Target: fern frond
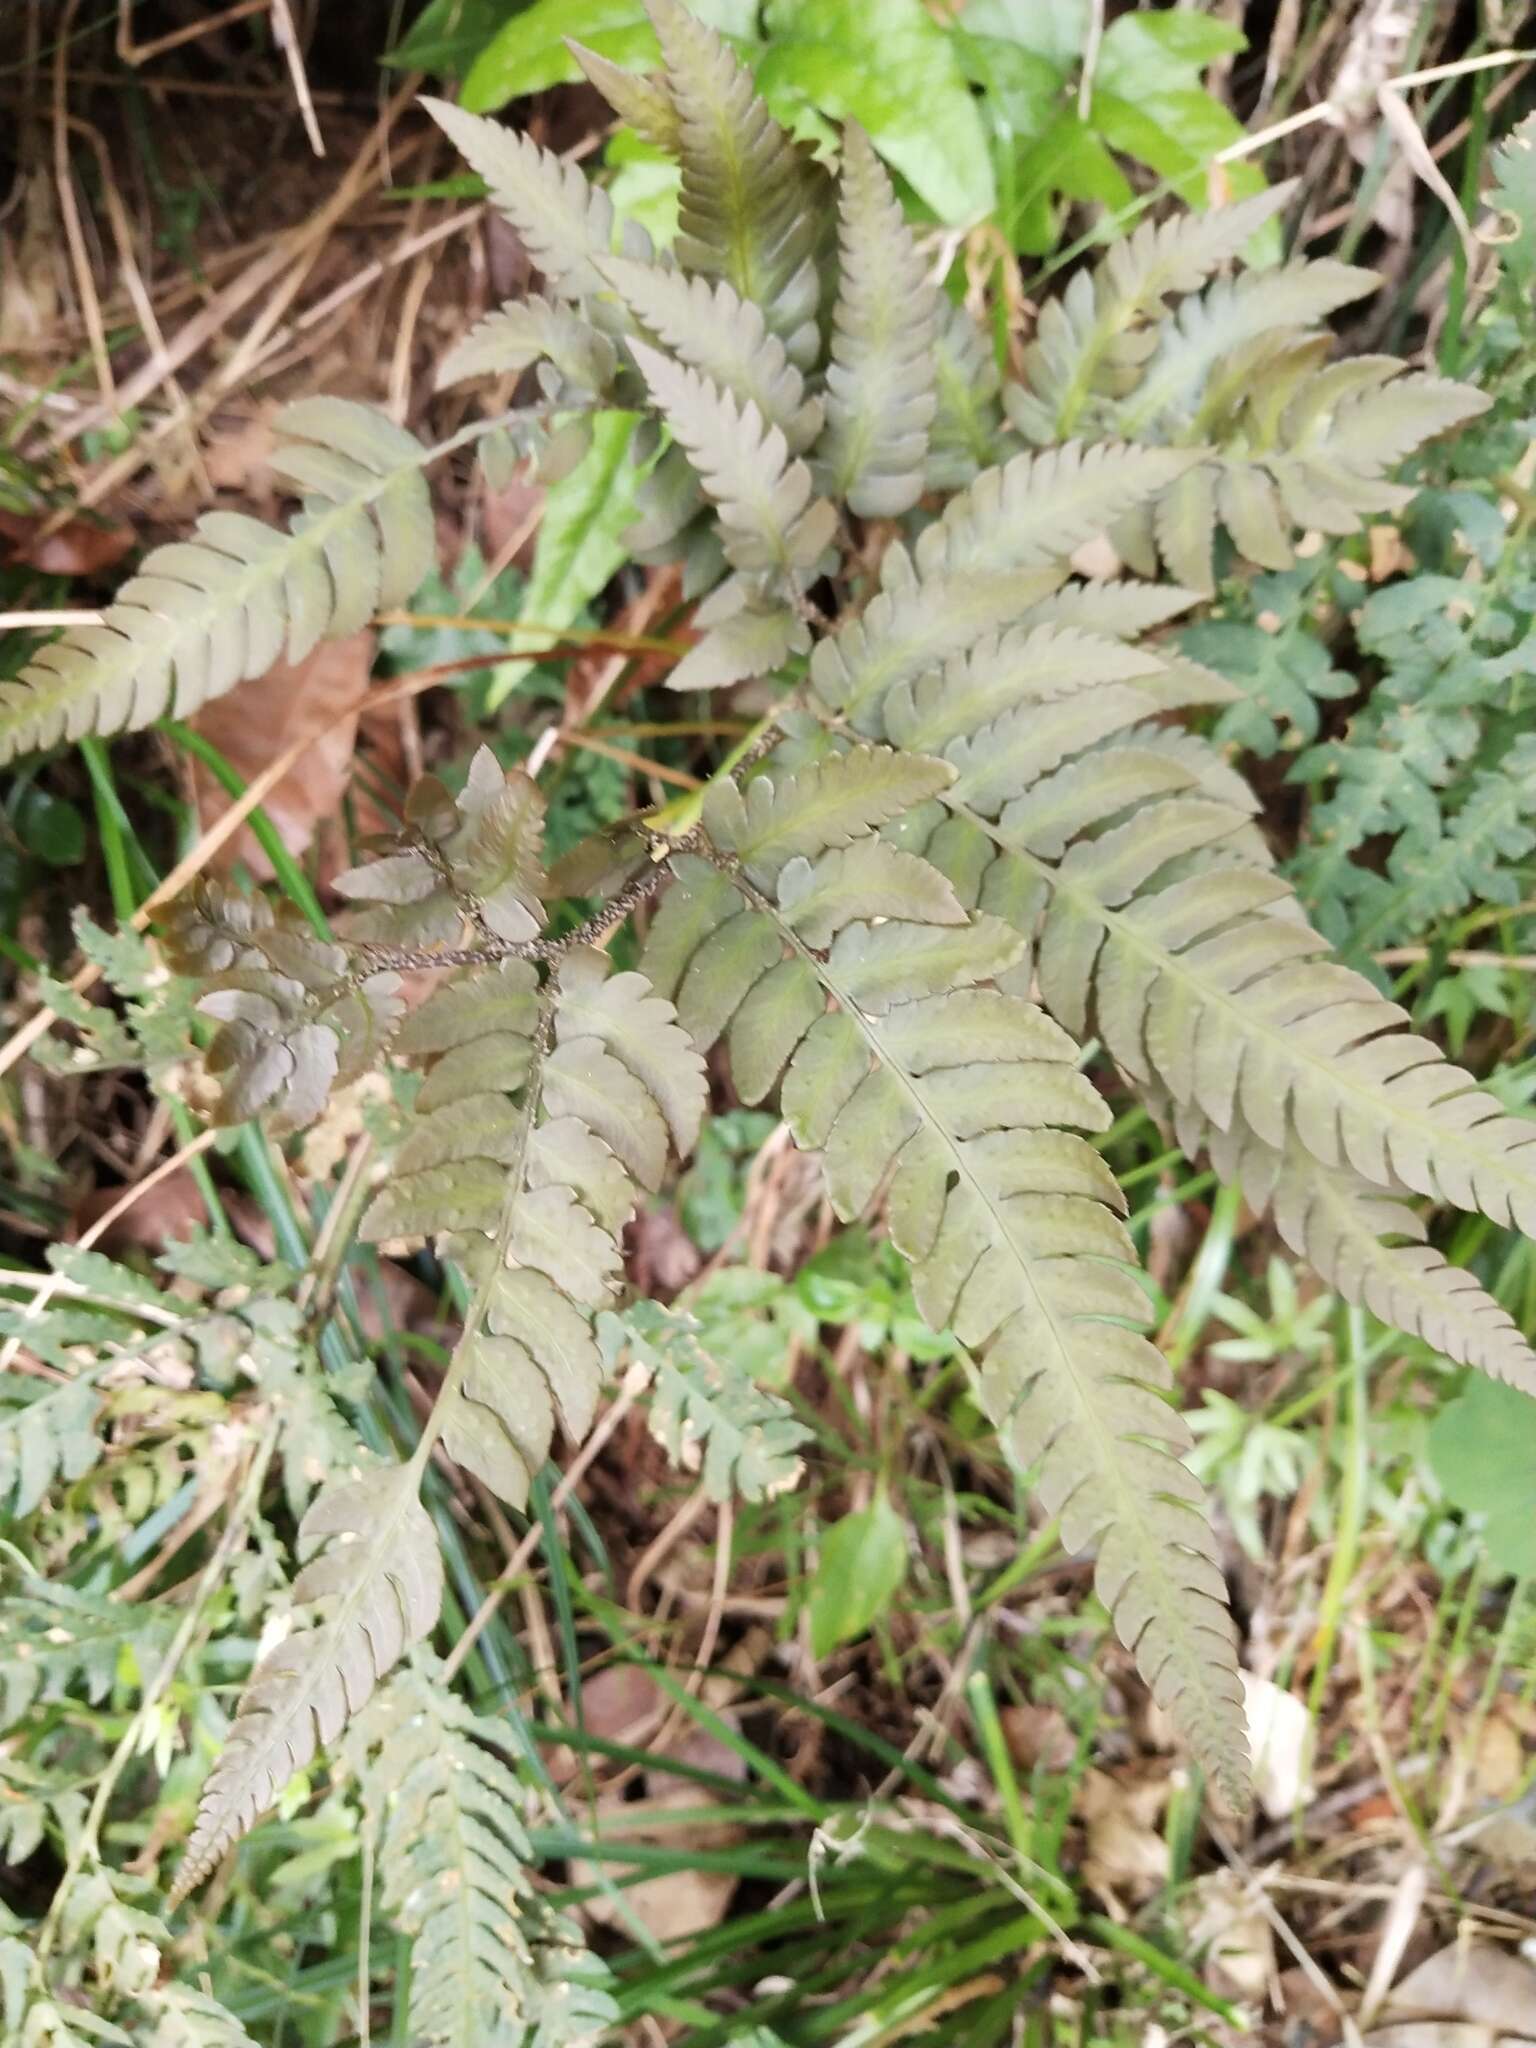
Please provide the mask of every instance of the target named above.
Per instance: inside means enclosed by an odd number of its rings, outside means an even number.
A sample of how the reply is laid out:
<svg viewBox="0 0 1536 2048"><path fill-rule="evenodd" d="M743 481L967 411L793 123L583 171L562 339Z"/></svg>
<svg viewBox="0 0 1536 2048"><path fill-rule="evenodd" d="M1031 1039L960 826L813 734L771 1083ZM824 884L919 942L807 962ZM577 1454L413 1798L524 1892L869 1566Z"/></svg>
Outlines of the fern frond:
<svg viewBox="0 0 1536 2048"><path fill-rule="evenodd" d="M441 360L435 380L439 391L478 375L513 376L537 362L548 362L557 374L557 390L550 395L573 399L593 399L609 390L617 367L617 355L612 343L571 307L554 304L536 294L507 303L483 317Z"/></svg>
<svg viewBox="0 0 1536 2048"><path fill-rule="evenodd" d="M549 1452L557 1415L574 1442L590 1428L603 1371L590 1316L614 1297L622 1267L618 1236L634 1205L634 1184L658 1186L670 1144L692 1147L705 1103L703 1063L664 1003L635 972L610 977L604 955L575 950L562 958L553 990L541 992L533 965L517 959L463 973L440 986L403 1026L397 1045L404 1054L430 1063L393 1178L376 1195L361 1223L366 1239L438 1234L444 1253L461 1264L475 1291L474 1305L433 1416L449 1454L518 1508Z"/></svg>
<svg viewBox="0 0 1536 2048"><path fill-rule="evenodd" d="M436 1533L418 1499L419 1471L414 1465L380 1471L318 1495L299 1528L299 1552L306 1561L293 1587L295 1602L320 1609L314 1625L296 1631L267 1656L252 1675L226 1744L205 1785L197 1822L171 1893L173 1905L198 1886L294 1774L335 1738L406 1649L423 1638L437 1621L444 1580Z"/></svg>
<svg viewBox="0 0 1536 2048"><path fill-rule="evenodd" d="M805 764L792 773L762 774L749 781L743 792L729 781L715 782L706 795L702 812L713 844L738 858L754 881L770 887L790 860L844 847L949 785L954 772L943 762L868 745Z"/></svg>
<svg viewBox="0 0 1536 2048"><path fill-rule="evenodd" d="M718 508L726 557L742 571L812 571L833 534L835 515L828 501L813 497L811 472L803 460L791 460L784 431L766 421L754 402L741 402L704 375L637 341L630 348L655 400L692 461L706 492Z"/></svg>
<svg viewBox="0 0 1536 2048"><path fill-rule="evenodd" d="M369 407L336 399L304 399L278 413L273 470L303 496L303 515L286 535L242 514L212 511L198 520L194 539L154 548L97 625L73 628L37 653L16 681L0 684L0 761L86 734L138 730L164 715L184 717L244 679L260 676L281 657L297 663L321 640L359 631L379 609L405 604L433 561L435 529L422 471L430 455L412 436Z"/></svg>
<svg viewBox="0 0 1536 2048"><path fill-rule="evenodd" d="M1145 223L1128 236L1114 241L1094 273L1077 272L1064 293L1041 306L1036 334L1023 359L1023 389L1010 409L1015 424L1037 445L1048 445L1076 432L1097 395L1122 395L1155 345L1155 334L1145 324L1171 294L1197 291L1215 269L1238 254L1262 225L1285 207L1296 190L1294 180L1236 204Z"/></svg>
<svg viewBox="0 0 1536 2048"><path fill-rule="evenodd" d="M1351 969L1320 959L1327 943L1309 929L1251 829L1252 798L1235 802L1217 763L1201 773L1202 743L1185 735L1177 758L1193 780L1169 794L1161 766L1116 765L1115 736L1146 735L1135 701L1156 677L1098 678L1086 667L1072 692L1041 707L1027 659L1014 666L994 648L974 665L885 692L867 723L908 746L918 737L957 767L956 781L938 792L938 811L953 814L938 834L930 813L913 842L958 883L963 900L997 912L1038 945L1039 988L1047 1007L1073 1033L1094 1025L1123 1069L1228 1131L1238 1120L1275 1151L1296 1140L1322 1169L1351 1171L1386 1194L1419 1193L1528 1229L1536 1225L1536 1124L1508 1115L1428 1041L1406 1031L1407 1015Z"/></svg>
<svg viewBox="0 0 1536 2048"><path fill-rule="evenodd" d="M833 495L845 499L854 512L864 517L895 517L915 505L924 485L928 432L938 406L932 362L939 299L888 176L863 131L855 123L846 130L840 184L840 287L834 311L830 362L826 374L829 399L827 432L821 454Z"/></svg>
<svg viewBox="0 0 1536 2048"><path fill-rule="evenodd" d="M125 1650L131 1653L143 1678L155 1670L174 1630L174 1617L157 1607L97 1599L43 1578L29 1578L9 1589L0 1605L0 1730L12 1728L38 1704L62 1701L78 1688L91 1703L102 1700L116 1682Z"/></svg>
<svg viewBox="0 0 1536 2048"><path fill-rule="evenodd" d="M551 2004L546 1965L555 1958L586 1991L586 2020L594 2031L615 2016L603 1968L585 1949L574 1929L555 1917L531 1881L532 1851L523 1816L525 1796L514 1770L507 1722L475 1714L436 1675L421 1669L399 1672L348 1736L364 1782L365 1801L379 1816L377 1857L386 1909L412 1941L409 2020L413 2038L432 2048L490 2048L539 2040ZM558 2038L576 2047L591 2036L577 2026Z"/></svg>
<svg viewBox="0 0 1536 2048"><path fill-rule="evenodd" d="M587 178L578 164L567 163L528 138L485 116L478 115L426 95L419 101L486 184L492 203L517 231L550 289L567 301L590 301L591 316L601 324L604 283L601 262L613 254L616 216L606 192ZM651 240L636 223L622 222L622 252L642 263L652 260Z"/></svg>
<svg viewBox="0 0 1536 2048"><path fill-rule="evenodd" d="M155 2017L154 2032L148 2037L146 2048L257 2048L257 2044L236 2017L214 1998L184 1985L170 1985L156 1992L149 2002Z"/></svg>
<svg viewBox="0 0 1536 2048"><path fill-rule="evenodd" d="M1002 380L988 338L964 305L950 305L947 300L941 303L933 360L935 411L929 430L925 488L955 491L970 484L980 471L998 459L1001 422L998 398Z"/></svg>
<svg viewBox="0 0 1536 2048"><path fill-rule="evenodd" d="M988 986L1016 966L1024 946L1004 922L985 914L966 924L844 923L824 957L798 933L780 881L777 901L743 872L684 857L647 942L646 967L658 986L675 992L681 1021L702 1046L726 1034L742 1094L756 1096L782 1071L781 1108L800 1145L821 1149L829 1195L840 1217L858 1216L890 1176L887 1210L892 1237L913 1264L917 1305L934 1328L949 1327L980 1355L982 1397L1026 1465L1039 1465L1039 1491L1074 1547L1097 1543L1099 1588L1145 1675L1234 1800L1244 1799L1245 1743L1235 1661L1213 1535L1180 1454L1187 1441L1178 1416L1160 1399L1167 1367L1134 1328L1148 1319L1111 1175L1073 1129L1101 1129L1109 1112L1075 1066L1075 1046L1031 1004Z"/></svg>
<svg viewBox="0 0 1536 2048"><path fill-rule="evenodd" d="M94 1374L79 1374L54 1383L34 1382L28 1398L21 1398L20 1376L7 1374L6 1400L0 1407L0 1524L33 1513L57 1481L71 1482L92 1469L104 1451L95 1426L102 1399ZM31 1334L20 1316L14 1330L25 1339Z"/></svg>
<svg viewBox="0 0 1536 2048"><path fill-rule="evenodd" d="M317 938L294 906L286 902L277 912L259 895L243 900L213 883L201 883L166 914L161 933L166 958L175 971L200 978L207 990L197 1008L221 1024L206 1050L208 1070L220 1083L219 1121L236 1123L265 1110L278 1132L299 1128L321 1114L332 1090L358 1077L380 1058L401 1015L400 983L392 971L354 977L345 948Z"/></svg>
<svg viewBox="0 0 1536 2048"><path fill-rule="evenodd" d="M741 298L728 281L650 267L615 258L605 268L614 288L641 327L683 363L703 375L742 406L753 404L767 425L781 430L791 455L805 451L822 426L822 401L807 396L804 378L787 356L782 340L768 330L760 306Z"/></svg>
<svg viewBox="0 0 1536 2048"><path fill-rule="evenodd" d="M1200 294L1183 300L1176 313L1161 324L1156 344L1133 390L1113 408L1113 430L1129 440L1146 438L1159 442L1189 420L1198 408L1206 382L1223 358L1256 341L1271 347L1277 330L1306 331L1344 306L1380 288L1381 279L1372 272L1328 259L1315 259L1219 280Z"/></svg>
<svg viewBox="0 0 1536 2048"><path fill-rule="evenodd" d="M879 706L888 691L1017 620L1067 580L1066 558L1084 541L1102 532L1128 509L1152 498L1199 458L1190 451L1069 445L1043 454L1025 454L981 474L919 538L914 559L898 546L888 550L882 562L882 590L858 617L816 646L811 663L812 684L823 703L844 714L859 732L879 734Z"/></svg>
<svg viewBox="0 0 1536 2048"><path fill-rule="evenodd" d="M700 1326L692 1316L642 1300L619 1316L605 1314L599 1318L599 1339L612 1365L627 1349L652 1373L654 1389L650 1414L651 1432L672 1460L686 1469L700 1468L704 1487L715 1501L769 1499L795 1486L804 1467L796 1447L811 1435L786 1402L758 1386L740 1360L719 1356L700 1343Z"/></svg>
<svg viewBox="0 0 1536 2048"><path fill-rule="evenodd" d="M670 95L678 123L678 154L682 169L678 258L686 269L726 279L741 298L758 304L771 332L783 339L792 360L805 366L818 347L814 319L820 290L816 259L823 180L768 112L750 77L718 34L678 0L647 0L647 8L662 48Z"/></svg>
<svg viewBox="0 0 1536 2048"><path fill-rule="evenodd" d="M1236 1119L1229 1130L1218 1131L1196 1111L1182 1111L1175 1120L1179 1142L1193 1153L1206 1149L1222 1178L1241 1185L1255 1209L1272 1208L1279 1234L1346 1300L1369 1309L1380 1321L1418 1336L1444 1355L1536 1396L1536 1355L1509 1313L1464 1270L1448 1263L1428 1242L1424 1219L1400 1196L1370 1185L1348 1168L1323 1168L1294 1137L1280 1151L1267 1145Z"/></svg>
<svg viewBox="0 0 1536 2048"><path fill-rule="evenodd" d="M750 678L772 674L793 654L806 652L810 645L810 630L797 612L788 607L743 600L712 625L666 677L667 687L680 691L721 688ZM701 606L694 623L702 623Z"/></svg>

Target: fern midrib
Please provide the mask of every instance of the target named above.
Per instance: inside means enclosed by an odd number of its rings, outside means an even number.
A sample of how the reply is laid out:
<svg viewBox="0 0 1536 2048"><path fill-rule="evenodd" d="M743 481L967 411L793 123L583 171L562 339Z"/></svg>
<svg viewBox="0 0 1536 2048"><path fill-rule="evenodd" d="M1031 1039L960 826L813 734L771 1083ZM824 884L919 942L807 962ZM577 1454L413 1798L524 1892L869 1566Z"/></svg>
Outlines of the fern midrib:
<svg viewBox="0 0 1536 2048"><path fill-rule="evenodd" d="M850 354L840 354L834 340L833 360L856 381L857 396L851 407L845 403L835 455L834 488L840 498L867 472L870 456L878 441L879 424L891 404L893 379L888 373L890 353L899 333L897 307L875 279L864 303L863 324L858 327L858 347Z"/></svg>
<svg viewBox="0 0 1536 2048"><path fill-rule="evenodd" d="M444 1795L451 1810L451 1843L454 1859L453 1868L458 1878L452 1907L455 1921L455 1942L460 1965L453 1973L460 2030L452 2038L459 2048L481 2048L474 2031L477 2014L473 1985L475 1958L473 1900L476 1894L461 1803L454 1793L460 1773L452 1768L446 1774L447 1784Z"/></svg>
<svg viewBox="0 0 1536 2048"><path fill-rule="evenodd" d="M1387 1089L1352 1080L1344 1070L1308 1049L1279 1027L1266 1023L1229 991L1209 983L1181 963L1181 956L1168 951L1096 896L1085 884L1072 880L997 825L940 790L939 799L1002 848L1017 856L1043 881L1052 894L1064 897L1196 995L1202 1004L1220 1010L1234 1022L1244 1040L1261 1042L1279 1052L1288 1063L1316 1077L1330 1089L1379 1115L1385 1109L1395 1122L1421 1132L1431 1161L1453 1152L1465 1162L1475 1181L1491 1171L1522 1187L1536 1203L1536 1172L1520 1172L1515 1165L1516 1153L1489 1154L1462 1141L1467 1135L1414 1110ZM1536 1125L1532 1126L1532 1146L1536 1149Z"/></svg>
<svg viewBox="0 0 1536 2048"><path fill-rule="evenodd" d="M937 1133L949 1154L956 1172L982 1201L1000 1243L1007 1244L1051 1337L1059 1362L1058 1372L1070 1390L1092 1446L1100 1481L1115 1488L1119 1519L1134 1524L1140 1569L1154 1575L1160 1597L1153 1603L1154 1627L1159 1620L1177 1646L1176 1654L1192 1686L1205 1693L1209 1662L1184 1627L1189 1590L1170 1581L1165 1561L1169 1547L1144 1520L1137 1488L1126 1483L1117 1454L1118 1439L1109 1434L1096 1397L1097 1387L1077 1369L1062 1323L1036 1279L1029 1256L1020 1245L990 1192L971 1170L959 1142L935 1116L912 1076L883 1049L876 1021L867 1017L824 961L781 918L775 906L735 872L729 878L754 907L770 917L787 940L855 1024L874 1058L898 1080L924 1124ZM1219 1726L1219 1709L1209 1709L1210 1724Z"/></svg>

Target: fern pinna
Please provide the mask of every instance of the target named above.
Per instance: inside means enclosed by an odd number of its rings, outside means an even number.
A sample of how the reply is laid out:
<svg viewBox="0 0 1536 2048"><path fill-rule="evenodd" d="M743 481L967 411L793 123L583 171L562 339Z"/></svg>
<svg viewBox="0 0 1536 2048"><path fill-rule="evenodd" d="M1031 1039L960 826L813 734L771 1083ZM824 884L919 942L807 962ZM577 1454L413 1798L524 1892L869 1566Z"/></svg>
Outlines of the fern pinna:
<svg viewBox="0 0 1536 2048"><path fill-rule="evenodd" d="M1246 1725L1218 1555L1138 1279L1120 1191L1091 1140L1111 1119L1080 1050L1091 1034L1190 1150L1203 1148L1342 1293L1455 1357L1536 1393L1536 1359L1502 1308L1427 1243L1415 1196L1536 1229L1536 1124L1507 1114L1309 927L1256 826L1257 800L1199 723L1237 694L1165 632L1233 556L1281 569L1301 528L1344 533L1403 495L1385 473L1422 439L1479 411L1478 394L1376 357L1330 365L1323 320L1376 282L1338 262L1245 268L1242 253L1287 192L1139 228L1044 309L1017 382L1000 379L989 341L935 286L877 155L855 129L830 169L776 128L725 45L677 0L650 0L666 68L640 81L581 51L590 76L681 169L681 235L660 255L577 170L494 122L428 102L541 267L544 293L493 312L443 365L448 378L530 373L537 398L504 423L531 448L551 417L634 412L646 470L637 550L684 563L699 637L669 680L689 691L777 678L780 706L701 796L636 821L608 865L616 893L577 930L550 935L536 787L479 755L459 796L430 778L412 793L398 840L339 881L351 908L325 941L243 899L200 893L166 927L172 959L204 980L227 1114L303 1122L341 1077L388 1053L422 1075L392 1174L363 1220L367 1238L433 1237L469 1290L464 1330L414 1458L322 1490L306 1517L297 1600L310 1616L259 1668L210 1785L180 1881L187 1890L437 1620L442 1573L417 1488L435 1446L517 1506L561 1427L572 1442L589 1429L606 1367L629 1351L655 1368L656 1329L618 1318L624 1219L698 1134L708 1048L723 1042L741 1100L777 1099L843 1218L880 1208L929 1322L965 1347L982 1404L1071 1544L1093 1549L1098 1592L1145 1677L1231 1803L1246 1800ZM154 555L103 625L49 647L4 700L9 747L130 724L200 699L400 594L425 564L421 449L354 408L312 402L289 417L288 471L310 506L288 537L215 516L190 547ZM793 1474L792 1434L741 1442L742 1414L696 1393L696 1428L722 1427L717 1482L765 1487ZM597 942L655 895L640 969L613 973ZM1127 572L1096 580L1073 565L1079 548L1109 538ZM405 1015L399 975L428 966L449 972ZM440 1797L422 1752L421 1808Z"/></svg>

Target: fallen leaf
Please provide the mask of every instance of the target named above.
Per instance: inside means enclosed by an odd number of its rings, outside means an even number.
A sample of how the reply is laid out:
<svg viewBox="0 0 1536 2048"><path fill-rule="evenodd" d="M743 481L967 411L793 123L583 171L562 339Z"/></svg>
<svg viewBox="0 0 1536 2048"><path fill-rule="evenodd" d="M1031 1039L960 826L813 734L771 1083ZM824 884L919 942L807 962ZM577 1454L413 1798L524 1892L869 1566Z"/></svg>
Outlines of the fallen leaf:
<svg viewBox="0 0 1536 2048"><path fill-rule="evenodd" d="M1085 1774L1079 1797L1079 1810L1086 1826L1086 1848L1082 1873L1097 1891L1138 1901L1149 1896L1166 1881L1170 1868L1169 1845L1157 1826L1170 1789L1166 1773L1141 1779L1118 1777L1092 1769Z"/></svg>
<svg viewBox="0 0 1536 2048"><path fill-rule="evenodd" d="M145 1192L94 1242L96 1250L115 1255L134 1248L158 1252L169 1239L188 1237L209 1223L208 1212L190 1167L182 1167ZM124 1197L125 1189L120 1186L93 1188L78 1202L67 1233L69 1240L77 1240Z"/></svg>
<svg viewBox="0 0 1536 2048"><path fill-rule="evenodd" d="M1256 1798L1264 1813L1273 1821L1286 1818L1313 1796L1311 1768L1315 1745L1315 1729L1305 1704L1267 1679L1246 1672L1242 1673Z"/></svg>
<svg viewBox="0 0 1536 2048"><path fill-rule="evenodd" d="M1258 2005L1267 1995L1274 1977L1275 1963L1274 1933L1258 1887L1261 1880L1245 1879L1231 1869L1220 1869L1199 1878L1190 1888L1189 1901L1194 1910L1187 1926L1190 1942L1204 1951L1202 1970L1206 1983L1220 1995Z"/></svg>
<svg viewBox="0 0 1536 2048"><path fill-rule="evenodd" d="M1474 1758L1474 1776L1478 1791L1486 1798L1501 1800L1511 1797L1525 1776L1525 1757L1519 1734L1509 1722L1497 1714L1492 1714L1484 1721L1480 1731Z"/></svg>
<svg viewBox="0 0 1536 2048"><path fill-rule="evenodd" d="M1399 528L1390 523L1382 523L1368 528L1369 574L1372 582L1380 582L1400 573L1409 573L1416 567L1416 558L1404 542Z"/></svg>
<svg viewBox="0 0 1536 2048"><path fill-rule="evenodd" d="M111 525L84 517L72 518L55 531L46 532L47 514L21 514L0 509L0 533L11 545L5 557L10 563L30 568L47 575L69 578L90 577L116 565L137 543L133 529L124 525Z"/></svg>
<svg viewBox="0 0 1536 2048"><path fill-rule="evenodd" d="M1387 2021L1427 2020L1470 2024L1494 2034L1528 2035L1536 2019L1536 1969L1515 1951L1487 1943L1451 1944L1428 1958L1390 1991L1382 2012Z"/></svg>
<svg viewBox="0 0 1536 2048"><path fill-rule="evenodd" d="M373 635L367 631L321 645L297 665L281 662L205 707L191 724L248 783L295 743L309 741L289 772L266 795L262 807L289 852L304 853L325 824L339 826L342 799L349 777L359 728L356 706L366 690L373 656ZM247 826L217 851L211 866L224 873L241 861L258 880L272 879L272 865ZM191 770L199 820L205 828L221 817L233 801L210 771L194 759Z"/></svg>
<svg viewBox="0 0 1536 2048"><path fill-rule="evenodd" d="M1040 1765L1053 1772L1066 1771L1076 1754L1076 1739L1065 1717L1058 1709L1025 1704L1005 1706L1000 1710L999 1717L1010 1756L1018 1768L1028 1772Z"/></svg>

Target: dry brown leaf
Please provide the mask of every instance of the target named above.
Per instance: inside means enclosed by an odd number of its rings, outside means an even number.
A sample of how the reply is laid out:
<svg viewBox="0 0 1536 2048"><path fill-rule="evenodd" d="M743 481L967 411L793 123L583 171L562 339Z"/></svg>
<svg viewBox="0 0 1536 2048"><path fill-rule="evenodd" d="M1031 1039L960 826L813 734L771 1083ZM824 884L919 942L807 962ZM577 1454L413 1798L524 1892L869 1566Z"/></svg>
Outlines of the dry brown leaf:
<svg viewBox="0 0 1536 2048"><path fill-rule="evenodd" d="M46 516L15 513L0 508L0 536L11 545L2 553L8 562L50 575L68 578L90 577L116 565L135 546L136 536L131 527L98 522L84 517L71 519L55 531L46 531Z"/></svg>
<svg viewBox="0 0 1536 2048"><path fill-rule="evenodd" d="M147 1190L95 1241L95 1249L114 1256L136 1248L158 1253L171 1240L185 1238L209 1224L208 1212L190 1166L181 1168ZM91 1189L77 1204L67 1234L70 1240L79 1238L124 1197L121 1185Z"/></svg>
<svg viewBox="0 0 1536 2048"><path fill-rule="evenodd" d="M1269 1992L1275 1973L1275 1944L1272 1922L1265 1912L1258 1879L1245 1879L1231 1869L1220 1869L1199 1878L1190 1888L1188 1904L1194 1908L1187 1925L1190 1942L1204 1951L1202 1970L1206 1983L1221 1996L1259 2004Z"/></svg>
<svg viewBox="0 0 1536 2048"><path fill-rule="evenodd" d="M999 1716L1008 1750L1015 1765L1023 1771L1032 1771L1038 1764L1053 1772L1066 1771L1076 1754L1076 1739L1065 1717L1058 1709L1025 1704L1002 1707Z"/></svg>
<svg viewBox="0 0 1536 2048"><path fill-rule="evenodd" d="M264 800L263 808L290 853L303 853L327 824L337 831L336 856L343 859L339 835L341 806L357 741L358 717L355 707L366 691L373 655L373 635L367 631L320 645L300 664L281 662L261 677L248 680L206 707L192 724L248 783L286 749L301 741L312 742ZM213 868L226 872L240 861L261 881L273 877L270 863L247 826L227 841L214 857ZM192 774L199 821L206 829L228 809L231 799L209 770L194 760Z"/></svg>
<svg viewBox="0 0 1536 2048"><path fill-rule="evenodd" d="M1511 1797L1525 1776L1525 1756L1519 1734L1509 1721L1497 1714L1490 1714L1480 1730L1473 1763L1475 1784L1480 1794L1488 1799L1503 1800Z"/></svg>
<svg viewBox="0 0 1536 2048"><path fill-rule="evenodd" d="M1451 1944L1428 1958L1391 1990L1382 2010L1384 2021L1424 2020L1470 2024L1496 2034L1529 2034L1536 2026L1536 1969L1515 1951L1485 1943Z"/></svg>
<svg viewBox="0 0 1536 2048"><path fill-rule="evenodd" d="M1170 1867L1169 1847L1158 1826L1171 1787L1166 1773L1141 1779L1116 1777L1095 1769L1086 1772L1078 1800L1087 1835L1083 1874L1091 1885L1106 1896L1139 1901L1149 1896L1166 1881Z"/></svg>
<svg viewBox="0 0 1536 2048"><path fill-rule="evenodd" d="M1416 558L1403 540L1399 527L1388 522L1370 526L1367 536L1369 551L1369 575L1372 582L1382 582L1395 575L1411 573L1416 566Z"/></svg>

